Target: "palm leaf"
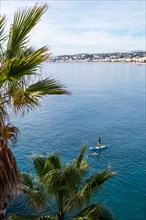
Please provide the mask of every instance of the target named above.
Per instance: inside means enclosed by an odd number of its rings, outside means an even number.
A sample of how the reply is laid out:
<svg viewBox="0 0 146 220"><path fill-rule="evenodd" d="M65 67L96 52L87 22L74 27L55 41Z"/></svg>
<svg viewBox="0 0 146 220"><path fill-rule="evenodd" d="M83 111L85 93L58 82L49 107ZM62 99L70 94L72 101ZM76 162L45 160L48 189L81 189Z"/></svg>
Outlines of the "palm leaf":
<svg viewBox="0 0 146 220"><path fill-rule="evenodd" d="M11 214L9 218L9 220L26 220L24 219L29 220L57 220L57 218L52 216L49 214Z"/></svg>
<svg viewBox="0 0 146 220"><path fill-rule="evenodd" d="M95 174L95 175L92 176L88 178L85 184L90 185L90 186L92 189L93 190L97 188L95 187L98 187L102 185L102 184L113 176L117 174L116 173L111 171L109 166L108 168L107 166L107 168L100 172Z"/></svg>
<svg viewBox="0 0 146 220"><path fill-rule="evenodd" d="M79 188L77 193L68 201L67 208L68 209L80 207L84 207L83 206L88 204L90 199L93 195L93 193L97 191L101 186L104 182L111 178L115 173L110 171L109 168L106 168L106 169L89 177L81 187Z"/></svg>
<svg viewBox="0 0 146 220"><path fill-rule="evenodd" d="M56 153L55 154L49 155L48 156L46 160L45 167L48 171L48 172L55 169L61 169L62 167L60 157L60 155Z"/></svg>
<svg viewBox="0 0 146 220"><path fill-rule="evenodd" d="M53 79L47 78L47 79L36 82L38 83L33 84L24 90L13 90L11 95L12 97L12 102L16 112L25 110L29 111L29 109L31 109L35 107L39 107L41 106L39 100L37 99L42 97L42 98L46 95L52 95L65 94L69 93L63 88L63 86Z"/></svg>
<svg viewBox="0 0 146 220"><path fill-rule="evenodd" d="M32 175L26 173L22 173L21 176L21 181L20 190L27 195L27 198L26 198L28 202L29 203L33 206L32 207L38 210L42 210L45 207L46 203L46 199L45 192L43 187L36 178Z"/></svg>
<svg viewBox="0 0 146 220"><path fill-rule="evenodd" d="M64 198L65 209L67 210L70 206L70 202L72 198L77 192L78 187L81 183L82 179L82 175L80 169L77 169L72 166L67 164L64 168L63 166L62 169L55 169L47 173L41 178L41 182L42 182L45 188L47 188L48 194L51 195L63 195L62 198ZM72 208L72 205L71 206Z"/></svg>
<svg viewBox="0 0 146 220"><path fill-rule="evenodd" d="M32 53L29 52L28 56L24 56L26 52L26 50L25 49L24 53L19 55L19 54L11 59L7 59L1 68L2 77L1 75L0 80L1 83L10 82L14 82L19 80L23 77L29 75L36 75L39 67L41 63L43 63L48 57L47 51L47 47L43 47L39 49L34 51L32 49Z"/></svg>
<svg viewBox="0 0 146 220"><path fill-rule="evenodd" d="M11 141L13 145L15 145L18 137L19 130L18 128L14 126L9 123L9 124L6 125L1 128L0 133L0 138L6 139Z"/></svg>
<svg viewBox="0 0 146 220"><path fill-rule="evenodd" d="M5 31L4 33L6 22L6 16L4 15L2 16L0 16L0 52L2 52L2 44L6 39L7 37L5 35ZM0 60L1 62L2 55L1 53Z"/></svg>
<svg viewBox="0 0 146 220"><path fill-rule="evenodd" d="M78 193L79 202L80 200L84 202L85 204L89 202L89 200L91 197L93 193L94 192L98 190L102 185L102 184L116 174L115 172L111 172L109 168L107 168L102 171L93 175L88 178L81 189Z"/></svg>
<svg viewBox="0 0 146 220"><path fill-rule="evenodd" d="M86 171L86 169L88 166L88 165L85 159L83 160L84 155L86 151L86 145L85 145L81 148L80 155L76 158L75 159L73 165L75 168L79 168L83 171Z"/></svg>
<svg viewBox="0 0 146 220"><path fill-rule="evenodd" d="M33 7L28 9L27 8L18 10L15 14L14 16L14 20L10 30L9 39L7 49L7 54L9 58L11 58L17 54L18 54L21 49L27 44L28 40L28 35L30 32L38 22L43 14L46 12L47 8L48 8L46 4L39 6L37 4Z"/></svg>
<svg viewBox="0 0 146 220"><path fill-rule="evenodd" d="M33 157L33 162L34 168L38 177L40 178L47 172L49 171L47 170L45 170L45 165L47 158L47 157L41 155L35 154Z"/></svg>
<svg viewBox="0 0 146 220"><path fill-rule="evenodd" d="M54 79L48 78L45 79L37 82L38 83L33 84L25 90L28 92L37 97L42 97L40 96L50 94L55 95L64 94L68 94L67 90L64 89L62 85L63 84L61 84Z"/></svg>
<svg viewBox="0 0 146 220"><path fill-rule="evenodd" d="M84 209L74 217L73 216L73 220L114 220L114 218L113 214L110 209L105 206L101 205L94 204L90 206L89 206Z"/></svg>
<svg viewBox="0 0 146 220"><path fill-rule="evenodd" d="M39 100L34 96L29 93L28 93L25 91L21 90L17 90L17 92L16 90L14 94L13 92L12 99L12 103L14 107L15 112L21 111L22 113L23 114L36 107L41 107Z"/></svg>
<svg viewBox="0 0 146 220"><path fill-rule="evenodd" d="M44 175L48 173L52 170L57 169L61 169L61 165L60 156L57 154L53 155L49 155L46 157L41 155L35 154L33 157L33 163L36 173L39 178L43 177Z"/></svg>

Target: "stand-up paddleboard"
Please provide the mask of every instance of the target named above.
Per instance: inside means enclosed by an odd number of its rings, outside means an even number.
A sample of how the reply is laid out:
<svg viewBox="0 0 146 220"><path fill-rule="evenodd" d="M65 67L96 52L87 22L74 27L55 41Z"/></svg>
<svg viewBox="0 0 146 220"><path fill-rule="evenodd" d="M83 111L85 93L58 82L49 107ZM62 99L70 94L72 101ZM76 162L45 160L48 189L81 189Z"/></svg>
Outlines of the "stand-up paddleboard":
<svg viewBox="0 0 146 220"><path fill-rule="evenodd" d="M107 146L105 145L100 145L102 146L91 147L88 149L92 151L101 150L107 148Z"/></svg>

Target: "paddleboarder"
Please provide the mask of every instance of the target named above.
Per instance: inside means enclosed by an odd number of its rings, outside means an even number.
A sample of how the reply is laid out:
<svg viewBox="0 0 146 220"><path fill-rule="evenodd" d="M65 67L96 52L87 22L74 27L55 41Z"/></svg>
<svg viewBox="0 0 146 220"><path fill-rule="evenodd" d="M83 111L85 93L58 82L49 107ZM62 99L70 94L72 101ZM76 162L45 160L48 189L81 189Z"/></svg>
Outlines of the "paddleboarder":
<svg viewBox="0 0 146 220"><path fill-rule="evenodd" d="M101 145L101 138L99 136L98 141L98 147L102 146Z"/></svg>

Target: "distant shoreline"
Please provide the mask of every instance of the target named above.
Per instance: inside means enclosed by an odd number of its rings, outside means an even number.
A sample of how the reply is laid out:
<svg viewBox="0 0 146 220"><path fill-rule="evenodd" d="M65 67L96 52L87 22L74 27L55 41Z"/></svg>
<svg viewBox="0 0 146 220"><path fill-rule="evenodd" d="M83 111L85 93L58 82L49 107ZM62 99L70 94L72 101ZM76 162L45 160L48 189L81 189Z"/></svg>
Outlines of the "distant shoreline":
<svg viewBox="0 0 146 220"><path fill-rule="evenodd" d="M130 62L126 61L128 62L124 61L47 61L50 63L120 63L127 64L128 63L140 65L146 65L146 63L144 62L132 62L128 61Z"/></svg>
<svg viewBox="0 0 146 220"><path fill-rule="evenodd" d="M93 54L83 53L72 55L68 55L54 56L50 57L48 61L51 62L108 62L131 63L142 64L146 64L146 52L142 51L136 51L132 52L126 52L122 53L116 52L118 53L101 53Z"/></svg>

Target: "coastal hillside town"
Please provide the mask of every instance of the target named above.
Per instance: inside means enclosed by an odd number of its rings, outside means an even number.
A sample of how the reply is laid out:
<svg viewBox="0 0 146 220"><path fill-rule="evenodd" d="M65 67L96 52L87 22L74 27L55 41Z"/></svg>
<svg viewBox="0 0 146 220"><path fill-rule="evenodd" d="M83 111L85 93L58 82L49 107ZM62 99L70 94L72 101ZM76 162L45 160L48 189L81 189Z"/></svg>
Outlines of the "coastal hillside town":
<svg viewBox="0 0 146 220"><path fill-rule="evenodd" d="M105 53L95 53L91 54L87 53L82 53L71 55L67 55L53 56L49 58L49 62L126 62L141 63L146 64L146 52L142 51L134 51L132 52L123 52Z"/></svg>

